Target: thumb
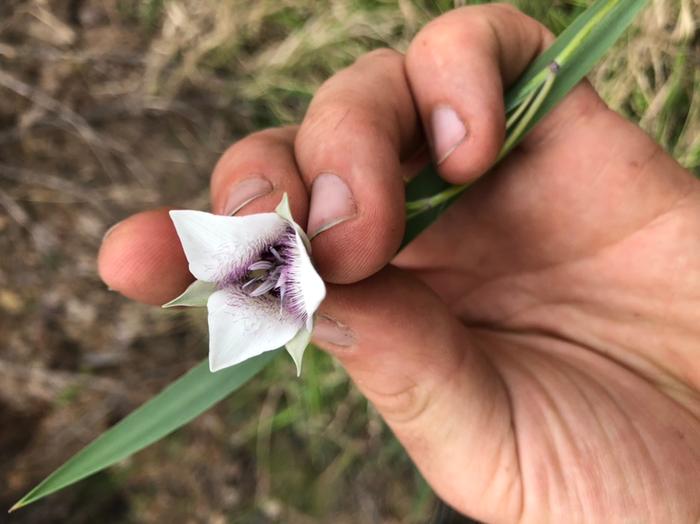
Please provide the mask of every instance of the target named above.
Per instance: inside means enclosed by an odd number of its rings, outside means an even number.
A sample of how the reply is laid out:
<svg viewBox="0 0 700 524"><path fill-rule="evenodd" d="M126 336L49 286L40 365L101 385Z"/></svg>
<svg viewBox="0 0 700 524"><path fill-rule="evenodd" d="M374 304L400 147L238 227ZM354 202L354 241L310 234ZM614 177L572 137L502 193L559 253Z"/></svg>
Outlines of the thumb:
<svg viewBox="0 0 700 524"><path fill-rule="evenodd" d="M425 477L440 496L458 510L487 521L498 520L516 515L519 503L517 455L511 427L508 395L499 376L481 348L477 348L469 331L431 290L412 276L393 267L388 267L372 277L353 285L331 285L314 333L314 341L339 359L359 388L385 419Z"/></svg>

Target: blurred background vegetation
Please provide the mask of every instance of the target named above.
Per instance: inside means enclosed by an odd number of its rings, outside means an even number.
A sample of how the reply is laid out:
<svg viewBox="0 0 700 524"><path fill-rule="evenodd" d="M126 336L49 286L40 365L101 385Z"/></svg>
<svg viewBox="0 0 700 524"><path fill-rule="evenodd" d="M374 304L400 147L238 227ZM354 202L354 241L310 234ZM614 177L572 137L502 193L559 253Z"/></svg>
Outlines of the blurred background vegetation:
<svg viewBox="0 0 700 524"><path fill-rule="evenodd" d="M206 209L208 176L219 155L235 139L262 127L298 121L318 84L368 50L386 45L402 50L425 22L456 5L472 4L442 0L258 0L3 0L0 4L0 454L0 512L73 453L206 355L206 333L201 313L163 311L135 304L107 290L97 277L95 259L104 230L132 212L163 204ZM387 429L333 361L319 351L309 351L302 380L295 379L291 361L282 358L242 390L176 434L105 473L4 519L13 523L90 522L334 523L425 522L433 509L433 497ZM609 104L655 136L680 162L700 174L700 43L695 29L700 15L699 0L651 0L651 5L590 78ZM582 0L522 0L514 3L558 32L589 3Z"/></svg>

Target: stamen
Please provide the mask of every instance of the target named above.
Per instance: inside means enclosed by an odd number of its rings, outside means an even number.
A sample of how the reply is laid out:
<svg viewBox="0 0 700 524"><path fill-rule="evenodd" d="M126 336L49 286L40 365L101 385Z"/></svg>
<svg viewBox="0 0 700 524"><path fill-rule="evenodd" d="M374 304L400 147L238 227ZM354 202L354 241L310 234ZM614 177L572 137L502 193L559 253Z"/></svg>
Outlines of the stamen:
<svg viewBox="0 0 700 524"><path fill-rule="evenodd" d="M257 297L262 295L266 293L274 288L275 281L271 279L266 280L259 286L249 294L252 297Z"/></svg>
<svg viewBox="0 0 700 524"><path fill-rule="evenodd" d="M250 264L247 268L247 272L246 279L240 289L252 297L258 297L274 290L275 294L279 293L281 306L285 296L285 291L286 277L282 271L286 265L285 261L278 249L273 246L268 246L266 253L264 251L260 259Z"/></svg>
<svg viewBox="0 0 700 524"><path fill-rule="evenodd" d="M270 251L278 262L280 263L284 263L284 261L277 250L272 246L270 246L269 249Z"/></svg>
<svg viewBox="0 0 700 524"><path fill-rule="evenodd" d="M257 282L259 282L263 280L262 278L253 278L245 282L241 287L241 289L244 290L248 287Z"/></svg>
<svg viewBox="0 0 700 524"><path fill-rule="evenodd" d="M273 267L273 263L269 261L265 260L260 260L248 266L248 271L265 270L269 270Z"/></svg>

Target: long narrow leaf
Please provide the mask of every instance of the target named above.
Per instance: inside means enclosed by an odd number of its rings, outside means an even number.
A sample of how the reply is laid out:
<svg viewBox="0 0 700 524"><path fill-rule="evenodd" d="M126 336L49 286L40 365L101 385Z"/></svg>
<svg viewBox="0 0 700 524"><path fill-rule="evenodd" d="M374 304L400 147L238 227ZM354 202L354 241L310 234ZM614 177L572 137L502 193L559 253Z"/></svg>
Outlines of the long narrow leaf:
<svg viewBox="0 0 700 524"><path fill-rule="evenodd" d="M535 88L537 77L543 77L547 66L551 63L586 31L586 27L593 22L592 30L578 48L578 53L574 60L567 60L572 66L585 71L581 77L586 74L628 26L641 8L646 4L648 0L598 0L573 21L558 37L550 47L535 59L505 95L506 113L512 110ZM565 94L579 80L575 80L564 92ZM560 79L559 85L568 85Z"/></svg>
<svg viewBox="0 0 700 524"><path fill-rule="evenodd" d="M277 352L269 352L231 368L211 374L205 361L200 364L87 446L23 497L12 509L17 509L108 467L157 441L182 426L237 389L265 367ZM599 0L588 9L566 30L543 55L534 61L521 78L505 95L506 106L509 111L518 106L538 86L546 68L564 52L566 59L551 90L528 126L532 126L559 101L587 74L594 64L622 33L640 9L646 4L646 0ZM433 165L429 166L407 186L407 200L431 196L449 187L438 175ZM447 208L453 199L408 219L403 244L407 244L426 228Z"/></svg>
<svg viewBox="0 0 700 524"><path fill-rule="evenodd" d="M112 465L155 442L187 423L239 388L265 367L280 350L265 353L238 365L215 373L210 373L208 359L199 364L80 451L17 502L10 511L14 510L31 503Z"/></svg>
<svg viewBox="0 0 700 524"><path fill-rule="evenodd" d="M557 41L528 68L528 72L547 68L552 61L558 60L560 68L556 82L529 127L529 129L567 95L576 84L583 79L604 54L618 39L628 27L642 8L647 4L649 0L599 0L574 21L572 26L563 31ZM506 95L506 109L516 106L516 102L527 83L527 75L523 80L519 80ZM586 25L594 21L588 32ZM580 34L583 30L585 35Z"/></svg>

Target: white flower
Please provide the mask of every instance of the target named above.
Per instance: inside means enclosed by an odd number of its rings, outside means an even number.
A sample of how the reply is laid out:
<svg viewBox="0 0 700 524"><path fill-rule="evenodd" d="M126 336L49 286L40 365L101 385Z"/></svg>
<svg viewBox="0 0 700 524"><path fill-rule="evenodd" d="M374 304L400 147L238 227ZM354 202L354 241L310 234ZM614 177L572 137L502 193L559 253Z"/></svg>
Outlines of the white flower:
<svg viewBox="0 0 700 524"><path fill-rule="evenodd" d="M315 312L325 296L325 286L312 264L310 257L310 243L304 231L292 219L286 193L274 213L265 213L239 217L221 216L199 211L183 210L169 211L192 272L197 279L184 293L162 307L183 306L207 306L209 330L209 363L212 372L231 366L284 345L294 361L299 375L304 350L310 340Z"/></svg>

